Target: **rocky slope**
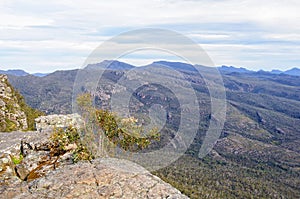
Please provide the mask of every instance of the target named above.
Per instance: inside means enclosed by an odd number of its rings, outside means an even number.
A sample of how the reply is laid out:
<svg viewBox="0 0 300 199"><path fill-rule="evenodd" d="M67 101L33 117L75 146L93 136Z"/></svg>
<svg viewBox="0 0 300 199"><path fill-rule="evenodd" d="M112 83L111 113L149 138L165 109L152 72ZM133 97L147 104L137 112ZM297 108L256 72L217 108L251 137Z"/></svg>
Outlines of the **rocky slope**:
<svg viewBox="0 0 300 199"><path fill-rule="evenodd" d="M0 131L20 130L24 130L28 128L27 119L25 112L22 110L20 104L19 106L19 101L14 91L8 82L7 77L6 75L0 75Z"/></svg>

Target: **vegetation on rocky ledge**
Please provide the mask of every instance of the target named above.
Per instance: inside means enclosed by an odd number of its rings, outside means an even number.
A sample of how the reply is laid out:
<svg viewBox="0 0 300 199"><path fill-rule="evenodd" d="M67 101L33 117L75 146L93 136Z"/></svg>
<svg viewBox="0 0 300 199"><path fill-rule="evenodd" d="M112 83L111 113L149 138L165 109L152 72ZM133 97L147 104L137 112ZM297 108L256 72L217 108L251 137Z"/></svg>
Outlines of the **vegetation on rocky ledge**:
<svg viewBox="0 0 300 199"><path fill-rule="evenodd" d="M63 154L71 148L73 149L73 162L77 162L83 160L91 160L94 158L90 151L87 148L85 144L81 142L80 136L77 129L71 126L65 129L61 128L59 128L55 129L52 134L51 133L50 139L57 150L56 149L56 153Z"/></svg>
<svg viewBox="0 0 300 199"><path fill-rule="evenodd" d="M8 81L6 75L1 75L0 80L1 85L0 86L1 91L0 100L0 132L8 132L18 130L34 130L35 128L34 123L34 119L43 114L42 112L32 108L27 105L22 95L15 89L13 87Z"/></svg>
<svg viewBox="0 0 300 199"><path fill-rule="evenodd" d="M92 106L91 95L87 93L81 95L77 98L77 102L82 115L86 121L85 126L83 130L84 134L83 139L85 143L88 143L93 154L97 156L109 155L113 155L113 152L117 146L125 151L137 151L142 150L149 146L152 141L156 141L160 139L160 135L155 127L146 132L143 128L142 125L138 124L138 120L133 117L123 118L120 117L116 114L106 110L97 109Z"/></svg>

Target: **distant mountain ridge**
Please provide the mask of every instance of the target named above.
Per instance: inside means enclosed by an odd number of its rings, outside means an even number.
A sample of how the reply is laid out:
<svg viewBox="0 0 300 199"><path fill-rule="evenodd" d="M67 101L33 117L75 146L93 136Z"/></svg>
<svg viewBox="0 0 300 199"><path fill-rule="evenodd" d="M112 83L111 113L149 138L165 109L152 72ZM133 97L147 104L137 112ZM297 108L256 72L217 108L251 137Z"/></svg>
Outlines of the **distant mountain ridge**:
<svg viewBox="0 0 300 199"><path fill-rule="evenodd" d="M255 71L246 69L247 68L241 68L243 67L238 68L233 66L228 66L222 65L224 66L218 67L218 68L221 73L227 73L225 74L232 73L258 73L263 74L261 73L268 74L283 75L300 76L300 69L295 67L295 68L290 69L285 71L277 70L266 71L264 70Z"/></svg>
<svg viewBox="0 0 300 199"><path fill-rule="evenodd" d="M31 75L39 77L43 77L48 75L50 73L35 73L31 74Z"/></svg>
<svg viewBox="0 0 300 199"><path fill-rule="evenodd" d="M223 65L220 67L218 67L221 72L231 73L232 72L245 73L254 72L250 70L248 70L247 69L240 67L242 68L238 68L233 66L227 66Z"/></svg>
<svg viewBox="0 0 300 199"><path fill-rule="evenodd" d="M21 76L25 76L30 74L24 71L25 70L16 69L14 70L0 70L0 74L10 75Z"/></svg>
<svg viewBox="0 0 300 199"><path fill-rule="evenodd" d="M171 68L178 70L194 71L196 71L196 70L193 66L193 65L186 63L180 62L176 62L160 61L156 61L149 65L156 65L154 64L169 66Z"/></svg>
<svg viewBox="0 0 300 199"><path fill-rule="evenodd" d="M296 67L293 68L285 71L277 70L266 71L262 70L257 71L251 70L241 67L229 66L223 65L217 67L221 73L225 74L234 73L258 73L282 75L300 76L300 69ZM129 70L133 68L138 67L133 65L115 60L104 60L104 61L97 63L92 64L88 64L84 69L93 70L101 69L118 70ZM187 63L181 62L160 61L156 61L148 65L142 66L139 67L146 67L152 65L164 65L177 70L195 71L195 69L193 65ZM51 73L35 73L31 74L23 70L19 69L14 69L12 70L0 70L0 74L12 75L17 76L23 76L32 75L38 77L43 77L50 74Z"/></svg>
<svg viewBox="0 0 300 199"><path fill-rule="evenodd" d="M122 62L115 60L105 60L99 63L91 64L89 64L84 68L88 70L103 69L107 69L105 68L112 70L129 70L133 68L135 68L135 66Z"/></svg>
<svg viewBox="0 0 300 199"><path fill-rule="evenodd" d="M0 70L0 74L8 75L21 76L34 75L32 76L42 77L48 75L48 73L35 73L31 74L23 70L19 69L14 69L10 70Z"/></svg>
<svg viewBox="0 0 300 199"><path fill-rule="evenodd" d="M300 76L300 69L298 68L293 68L289 70L288 70L282 73L290 75Z"/></svg>

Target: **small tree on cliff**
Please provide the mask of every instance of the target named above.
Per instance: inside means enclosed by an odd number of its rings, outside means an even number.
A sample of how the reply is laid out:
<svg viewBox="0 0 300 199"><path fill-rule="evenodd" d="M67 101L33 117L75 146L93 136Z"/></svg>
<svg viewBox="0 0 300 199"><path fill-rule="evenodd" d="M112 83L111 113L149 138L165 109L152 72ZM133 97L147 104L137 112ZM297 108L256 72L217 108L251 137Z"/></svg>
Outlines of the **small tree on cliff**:
<svg viewBox="0 0 300 199"><path fill-rule="evenodd" d="M85 125L83 131L83 138L95 156L106 156L113 153L116 148L119 148L125 151L129 151L136 152L144 149L150 145L152 141L160 139L160 135L155 127L145 134L142 126L138 124L138 120L133 117L123 118L119 117L116 113L113 113L107 110L96 109L92 104L91 95L88 93L86 93L78 96L77 101L78 108L85 121Z"/></svg>

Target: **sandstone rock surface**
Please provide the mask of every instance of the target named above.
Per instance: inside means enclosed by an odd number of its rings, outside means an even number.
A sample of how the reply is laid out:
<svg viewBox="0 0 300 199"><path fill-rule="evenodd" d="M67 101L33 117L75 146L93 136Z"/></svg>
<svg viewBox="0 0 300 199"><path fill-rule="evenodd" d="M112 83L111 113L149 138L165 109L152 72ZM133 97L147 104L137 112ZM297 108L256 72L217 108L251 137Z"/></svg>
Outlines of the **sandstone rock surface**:
<svg viewBox="0 0 300 199"><path fill-rule="evenodd" d="M174 188L157 177L151 174L137 165L127 161L116 159L97 159L91 162L83 162L73 165L69 165L49 173L45 176L20 187L14 187L14 196L12 192L8 190L3 193L18 198L127 198L187 198L187 197Z"/></svg>
<svg viewBox="0 0 300 199"><path fill-rule="evenodd" d="M13 132L9 133L0 133L0 198L188 198L176 189L150 173L142 167L129 161L110 158L102 158L89 161L84 161L74 164L70 159L74 146L68 146L63 153L52 153L56 149L49 140L49 133L29 132ZM21 150L24 156L20 163L14 163L11 157L17 157Z"/></svg>
<svg viewBox="0 0 300 199"><path fill-rule="evenodd" d="M75 113L76 114L69 114L65 115L59 114L49 115L45 116L41 116L35 119L35 123L37 131L41 132L44 131L44 132L53 130L55 128L63 128L71 126L76 128L79 129L83 126L83 120L82 120L80 115Z"/></svg>

